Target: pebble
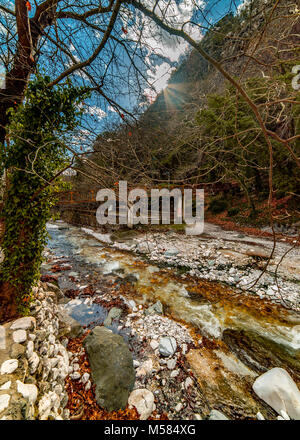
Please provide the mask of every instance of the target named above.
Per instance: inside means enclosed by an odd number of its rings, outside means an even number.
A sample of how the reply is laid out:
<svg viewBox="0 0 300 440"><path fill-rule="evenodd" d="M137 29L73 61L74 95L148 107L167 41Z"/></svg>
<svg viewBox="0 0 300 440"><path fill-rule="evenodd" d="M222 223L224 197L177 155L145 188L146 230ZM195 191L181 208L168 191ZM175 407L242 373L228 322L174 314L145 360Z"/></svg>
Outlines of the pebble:
<svg viewBox="0 0 300 440"><path fill-rule="evenodd" d="M176 412L180 412L183 408L183 404L182 403L178 403L175 408L174 408Z"/></svg>
<svg viewBox="0 0 300 440"><path fill-rule="evenodd" d="M88 373L84 373L81 378L81 382L84 384L87 383L90 377L90 374Z"/></svg>
<svg viewBox="0 0 300 440"><path fill-rule="evenodd" d="M185 384L184 385L186 389L190 386L193 385L193 380L189 377L187 377L185 381Z"/></svg>
<svg viewBox="0 0 300 440"><path fill-rule="evenodd" d="M70 375L71 379L76 380L80 379L81 378L81 374L79 372L75 372L71 374Z"/></svg>

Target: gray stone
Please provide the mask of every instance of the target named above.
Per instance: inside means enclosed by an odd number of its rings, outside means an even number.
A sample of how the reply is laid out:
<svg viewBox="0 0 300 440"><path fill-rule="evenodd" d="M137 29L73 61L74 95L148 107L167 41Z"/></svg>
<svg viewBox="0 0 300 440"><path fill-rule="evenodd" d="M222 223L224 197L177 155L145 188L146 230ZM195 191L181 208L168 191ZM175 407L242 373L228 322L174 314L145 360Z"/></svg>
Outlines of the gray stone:
<svg viewBox="0 0 300 440"><path fill-rule="evenodd" d="M167 249L167 250L164 254L165 257L176 256L178 254L179 254L180 251L176 248L175 247L173 248Z"/></svg>
<svg viewBox="0 0 300 440"><path fill-rule="evenodd" d="M95 327L89 335L84 339L84 345L87 352L91 368L91 372L92 378L96 386L96 399L98 404L107 410L111 411L125 408L127 404L128 396L134 385L135 379L135 371L133 365L133 359L128 347L123 338L119 335L113 333L108 329L104 327Z"/></svg>
<svg viewBox="0 0 300 440"><path fill-rule="evenodd" d="M176 341L174 337L164 337L160 339L159 344L159 348L158 346L159 351L162 356L173 356L176 351L177 347L177 345Z"/></svg>
<svg viewBox="0 0 300 440"><path fill-rule="evenodd" d="M122 312L122 310L118 308L114 307L109 311L108 315L104 321L103 325L107 327L111 326L113 319L117 319L121 316Z"/></svg>
<svg viewBox="0 0 300 440"><path fill-rule="evenodd" d="M209 419L210 420L229 420L223 413L217 410L213 410L210 412Z"/></svg>
<svg viewBox="0 0 300 440"><path fill-rule="evenodd" d="M151 306L147 309L145 311L145 315L151 315L156 314L163 315L163 306L161 302L159 301L156 302L156 303Z"/></svg>

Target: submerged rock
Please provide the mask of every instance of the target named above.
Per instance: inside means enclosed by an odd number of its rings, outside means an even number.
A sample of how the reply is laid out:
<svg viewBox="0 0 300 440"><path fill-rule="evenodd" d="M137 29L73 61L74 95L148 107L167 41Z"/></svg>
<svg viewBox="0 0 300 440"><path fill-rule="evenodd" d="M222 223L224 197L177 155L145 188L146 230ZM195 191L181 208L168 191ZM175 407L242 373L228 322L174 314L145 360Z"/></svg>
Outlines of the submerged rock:
<svg viewBox="0 0 300 440"><path fill-rule="evenodd" d="M59 322L59 331L60 335L68 336L70 338L74 338L79 337L83 333L83 329L79 322L77 321L69 315L66 311L62 310L60 310L58 314Z"/></svg>
<svg viewBox="0 0 300 440"><path fill-rule="evenodd" d="M269 405L279 414L283 411L288 414L289 417L296 420L300 420L300 391L288 372L281 368L276 367L259 376L255 381L253 385L253 389L256 394Z"/></svg>
<svg viewBox="0 0 300 440"><path fill-rule="evenodd" d="M161 302L159 301L156 302L156 303L151 306L147 309L145 311L145 315L151 315L156 314L163 315L163 306Z"/></svg>
<svg viewBox="0 0 300 440"><path fill-rule="evenodd" d="M133 365L133 359L128 347L123 338L119 335L112 333L112 331L104 327L95 327L89 335L85 338L84 345L87 352L91 368L91 372L92 378L96 386L96 400L99 405L109 411L123 409L126 407L129 394L134 385L135 379L135 371Z"/></svg>
<svg viewBox="0 0 300 440"><path fill-rule="evenodd" d="M114 307L109 311L108 315L104 321L104 326L109 327L107 326L111 326L112 322L113 319L117 319L121 316L122 312L122 310L118 308Z"/></svg>

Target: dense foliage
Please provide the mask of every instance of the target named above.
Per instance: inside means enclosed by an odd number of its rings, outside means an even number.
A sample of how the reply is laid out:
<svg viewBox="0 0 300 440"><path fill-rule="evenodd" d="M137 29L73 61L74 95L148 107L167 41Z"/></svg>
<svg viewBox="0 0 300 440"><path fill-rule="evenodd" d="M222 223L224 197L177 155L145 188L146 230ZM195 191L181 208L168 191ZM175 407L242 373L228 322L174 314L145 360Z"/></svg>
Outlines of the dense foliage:
<svg viewBox="0 0 300 440"><path fill-rule="evenodd" d="M1 157L2 173L6 172L6 189L3 208L1 215L4 221L5 231L1 245L5 256L1 269L1 282L5 282L15 287L18 293L17 301L21 312L26 314L30 303L32 286L39 276L39 269L42 258L42 252L47 240L46 223L51 218L51 208L55 200L54 196L59 184L55 178L67 165L68 160L65 145L65 137L67 133L73 130L80 112L76 109L76 102L84 96L84 90L73 87L70 83L52 88L47 87L50 81L48 77L38 76L29 86L26 93L24 104L10 110L11 115L9 131L9 141L7 146L1 145Z"/></svg>

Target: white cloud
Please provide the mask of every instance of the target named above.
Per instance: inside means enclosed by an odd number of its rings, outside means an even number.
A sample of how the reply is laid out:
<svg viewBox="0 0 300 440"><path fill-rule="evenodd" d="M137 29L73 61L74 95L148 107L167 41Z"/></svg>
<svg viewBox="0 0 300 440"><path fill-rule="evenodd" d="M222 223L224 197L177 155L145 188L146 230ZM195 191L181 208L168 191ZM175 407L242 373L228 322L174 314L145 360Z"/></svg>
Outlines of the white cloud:
<svg viewBox="0 0 300 440"><path fill-rule="evenodd" d="M98 107L96 106L90 106L89 105L88 112L91 116L95 116L99 118L97 119L102 119L106 117L107 115L107 113Z"/></svg>
<svg viewBox="0 0 300 440"><path fill-rule="evenodd" d="M134 25L127 28L129 38L136 40L138 35L142 43L148 49L148 53L145 58L145 62L149 67L147 72L149 81L158 93L165 88L173 68L166 62L159 65L153 66L150 56L154 54L170 60L170 63L178 62L179 58L188 49L188 43L183 40L164 31L151 19L142 15L137 17ZM178 4L173 0L159 0L155 9L155 14L167 24L176 29L181 29L184 24L184 31L190 35L195 41L200 41L203 35L200 28L190 23L190 21L196 9L204 6L204 0L183 0ZM151 100L156 96L151 88L146 88L144 94ZM149 0L144 0L143 3L148 9L152 10L153 6L153 2Z"/></svg>
<svg viewBox="0 0 300 440"><path fill-rule="evenodd" d="M79 109L83 109L83 111L85 114L89 114L90 116L95 117L95 115L98 119L102 119L106 117L107 115L107 113L100 108L96 106L88 105L87 104L83 105L82 103L79 103L78 107Z"/></svg>

